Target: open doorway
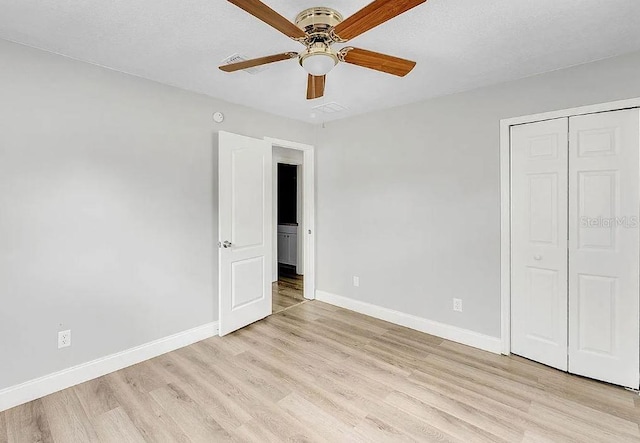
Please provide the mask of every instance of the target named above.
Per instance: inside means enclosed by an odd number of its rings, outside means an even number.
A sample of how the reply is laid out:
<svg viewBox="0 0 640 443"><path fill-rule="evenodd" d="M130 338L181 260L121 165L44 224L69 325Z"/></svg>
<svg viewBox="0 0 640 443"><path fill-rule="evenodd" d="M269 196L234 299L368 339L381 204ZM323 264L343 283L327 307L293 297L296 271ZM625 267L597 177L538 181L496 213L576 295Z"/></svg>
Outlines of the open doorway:
<svg viewBox="0 0 640 443"><path fill-rule="evenodd" d="M277 313L304 302L304 188L303 173L304 158L303 151L273 146L273 225L275 236L273 243L272 312Z"/></svg>
<svg viewBox="0 0 640 443"><path fill-rule="evenodd" d="M301 167L296 170L296 193L300 195L300 204L296 203L297 222L294 227L296 235L295 248L299 251L295 261L296 276L303 275L299 283L291 285L295 291L297 285L303 285L302 296L306 299L315 299L315 225L314 146L266 137L262 140L223 131L218 132L218 157L219 291L219 335L224 336L273 313L273 282L278 280L277 167L279 160L274 160L274 150L285 157L281 162Z"/></svg>

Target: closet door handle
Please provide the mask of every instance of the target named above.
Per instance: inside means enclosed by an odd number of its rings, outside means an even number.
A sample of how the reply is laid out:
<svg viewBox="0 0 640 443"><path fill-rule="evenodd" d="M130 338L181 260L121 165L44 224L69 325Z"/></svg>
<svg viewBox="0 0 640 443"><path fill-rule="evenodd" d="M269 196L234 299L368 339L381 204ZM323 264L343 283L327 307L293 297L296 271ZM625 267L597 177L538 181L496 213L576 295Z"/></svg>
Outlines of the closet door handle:
<svg viewBox="0 0 640 443"><path fill-rule="evenodd" d="M533 259L534 258L537 262L538 261L542 260L542 256L540 255L534 255Z"/></svg>

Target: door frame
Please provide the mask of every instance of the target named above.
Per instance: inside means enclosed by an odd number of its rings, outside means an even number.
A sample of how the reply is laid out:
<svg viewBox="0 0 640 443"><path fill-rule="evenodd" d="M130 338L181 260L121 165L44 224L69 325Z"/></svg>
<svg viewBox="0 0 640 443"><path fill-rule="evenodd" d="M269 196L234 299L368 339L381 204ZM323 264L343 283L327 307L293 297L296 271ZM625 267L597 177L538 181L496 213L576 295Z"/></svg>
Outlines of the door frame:
<svg viewBox="0 0 640 443"><path fill-rule="evenodd" d="M575 116L628 109L640 108L640 97L630 99L610 102L518 117L500 120L500 180L501 202L501 241L500 260L501 264L500 279L501 309L501 332L502 354L511 355L511 138L510 133L513 126L561 118L567 118Z"/></svg>
<svg viewBox="0 0 640 443"><path fill-rule="evenodd" d="M313 145L304 144L270 137L264 137L264 140L270 142L272 147L277 147L298 150L303 152L303 207L303 229L301 230L304 235L303 254L303 265L304 270L303 295L305 299L311 300L315 299L315 150Z"/></svg>

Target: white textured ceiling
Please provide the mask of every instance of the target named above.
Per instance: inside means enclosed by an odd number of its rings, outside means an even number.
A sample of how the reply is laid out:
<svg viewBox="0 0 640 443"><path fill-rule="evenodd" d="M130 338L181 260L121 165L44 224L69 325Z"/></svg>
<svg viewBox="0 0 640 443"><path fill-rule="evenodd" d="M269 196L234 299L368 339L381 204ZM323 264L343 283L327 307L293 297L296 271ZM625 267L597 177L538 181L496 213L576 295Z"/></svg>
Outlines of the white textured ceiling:
<svg viewBox="0 0 640 443"><path fill-rule="evenodd" d="M224 0L0 0L0 38L14 41L266 111L306 121L329 120L510 80L625 53L640 50L640 0L431 0L349 42L354 46L415 60L418 66L406 78L400 78L342 63L328 75L326 97L311 101L305 100L306 72L293 60L278 63L255 75L241 72L226 74L216 68L225 57L237 52L250 58L301 49L300 45ZM346 17L367 4L369 0L342 1L332 0L266 0L267 4L292 21L301 9L321 4L337 9ZM348 111L312 118L312 106L334 101L346 106Z"/></svg>

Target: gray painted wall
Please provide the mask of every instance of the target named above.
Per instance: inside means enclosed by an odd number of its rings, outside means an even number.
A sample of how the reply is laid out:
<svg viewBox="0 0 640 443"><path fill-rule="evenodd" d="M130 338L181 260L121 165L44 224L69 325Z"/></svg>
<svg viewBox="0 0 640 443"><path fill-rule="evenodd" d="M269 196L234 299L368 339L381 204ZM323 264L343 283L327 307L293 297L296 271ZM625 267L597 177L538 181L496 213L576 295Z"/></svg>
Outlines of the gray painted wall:
<svg viewBox="0 0 640 443"><path fill-rule="evenodd" d="M500 337L500 226L499 119L640 96L640 53L623 56L521 80L329 123L317 136L317 289L497 337ZM452 311L453 297L463 299L464 313ZM360 288L352 287L353 275L360 276Z"/></svg>
<svg viewBox="0 0 640 443"><path fill-rule="evenodd" d="M218 129L259 137L267 136L310 143L310 126L22 46L0 40L0 278L0 389L217 320L217 134ZM72 329L72 348L57 350L57 330ZM212 112L223 111L227 120L221 125L213 124Z"/></svg>
<svg viewBox="0 0 640 443"><path fill-rule="evenodd" d="M317 145L317 276L319 289L494 336L499 336L499 120L507 117L640 96L640 53L328 124L321 129L0 40L0 300L0 389L216 320L217 316L217 129L258 137L269 136ZM57 330L73 330L73 347L60 351L56 347ZM454 314L451 308L453 296L464 299L464 313ZM210 115L218 109L226 114L225 124L215 126ZM360 276L360 288L352 287L352 275Z"/></svg>

